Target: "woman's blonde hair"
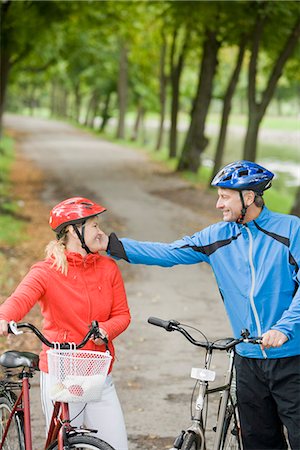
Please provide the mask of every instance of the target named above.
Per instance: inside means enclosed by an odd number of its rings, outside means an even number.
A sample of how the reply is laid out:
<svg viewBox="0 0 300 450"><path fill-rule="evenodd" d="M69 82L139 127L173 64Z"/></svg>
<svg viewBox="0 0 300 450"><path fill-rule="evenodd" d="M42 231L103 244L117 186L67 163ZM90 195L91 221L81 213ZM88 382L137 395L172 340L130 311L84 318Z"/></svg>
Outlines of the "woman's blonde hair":
<svg viewBox="0 0 300 450"><path fill-rule="evenodd" d="M45 250L47 258L52 258L53 262L52 267L57 267L55 268L63 274L67 276L68 268L68 264L65 252L66 248L67 238L67 231L63 232L65 233L60 233L60 237L56 240L50 241L47 246Z"/></svg>

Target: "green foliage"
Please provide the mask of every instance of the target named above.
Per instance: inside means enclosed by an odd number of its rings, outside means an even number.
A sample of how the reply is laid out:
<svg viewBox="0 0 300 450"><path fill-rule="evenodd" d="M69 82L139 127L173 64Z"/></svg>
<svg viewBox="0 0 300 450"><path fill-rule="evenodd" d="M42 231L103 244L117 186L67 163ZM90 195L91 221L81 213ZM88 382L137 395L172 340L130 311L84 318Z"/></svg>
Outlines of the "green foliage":
<svg viewBox="0 0 300 450"><path fill-rule="evenodd" d="M9 176L11 167L14 157L13 144L13 140L5 136L0 142L0 197L2 198L8 194L9 188Z"/></svg>
<svg viewBox="0 0 300 450"><path fill-rule="evenodd" d="M18 211L18 206L15 202L11 200L11 192L10 173L12 164L14 160L14 156L13 139L5 137L0 140L0 172L1 176L0 181L0 196L1 200L0 205L0 245L3 244L11 246L16 245L22 240L26 238L24 228L24 222L15 215Z"/></svg>
<svg viewBox="0 0 300 450"><path fill-rule="evenodd" d="M178 44L175 49L175 60L177 60L187 30L189 38L181 79L179 105L179 148L181 148L198 84L198 76L202 53L203 39L207 28L217 30L218 39L221 43L221 50L218 56L218 72L215 78L213 94L215 99L207 123L208 146L203 157L209 160L213 159L223 97L234 64L242 34L250 37L258 16L265 17L263 38L260 45L258 70L256 76L257 102L265 87L275 61L300 14L300 3L296 1L192 1L188 0L138 1L40 1L22 0L11 2L1 33L1 40L13 66L10 77L8 104L10 110L44 113L71 119L84 123L91 100L95 96L94 114L96 130L104 116L118 118L117 92L120 50L125 45L128 51L128 80L127 112L135 117L137 108L143 109L147 114L159 112L160 106L159 64L162 44L165 38L167 46L166 51L165 74L169 82L170 71L171 47L175 33ZM296 117L292 120L267 116L262 123L264 129L282 129L294 131L298 123L299 106L297 102L299 78L299 59L296 52L288 61L276 93L276 102L272 106L272 110L283 107ZM274 143L259 139L258 161L297 161L299 154L289 142ZM244 107L247 101L249 49L245 57L240 79L234 100L233 111L240 115L231 115L230 126L245 126L247 111ZM243 144L242 137L230 132L224 156L224 163L240 158ZM157 129L149 128L140 131L142 146L155 147ZM165 131L163 151L155 153L156 158L167 159L168 136ZM167 85L167 117L170 109L171 88ZM176 160L168 161L169 167L175 167ZM131 130L126 131L130 140ZM108 109L104 112L109 97ZM252 48L249 40L247 48Z"/></svg>
<svg viewBox="0 0 300 450"><path fill-rule="evenodd" d="M14 246L21 242L24 238L24 222L15 219L10 215L0 214L0 245L5 244L9 246Z"/></svg>
<svg viewBox="0 0 300 450"><path fill-rule="evenodd" d="M273 183L272 189L266 191L265 196L266 203L269 208L276 212L287 213L291 210L296 193L297 185L297 165L299 165L300 155L300 147L288 141L282 143L282 139L276 138L276 135L272 136L272 130L276 130L278 133L282 132L281 136L291 136L291 132L296 133L299 124L298 119L291 117L282 118L280 117L267 117L263 124L262 132L266 133L270 132L269 140L265 140L261 139L259 143L259 157L258 162L268 167L276 173L276 177ZM212 161L214 150L218 120L219 116L216 114L209 115L209 124L216 128L210 129L209 133L210 143L204 155L203 163L197 173L183 172L182 175L185 179L204 188L207 187L212 177ZM169 159L167 145L164 145L160 152L153 151L156 134L156 127L146 125L146 135L140 135L139 140L135 143L134 147L146 151L152 159L166 165L172 171L176 169L178 162L178 158ZM241 158L241 153L243 133L243 128L246 122L246 117L234 115L231 118L231 127L238 127L237 134L229 133L229 137L225 154L224 164L237 160ZM130 132L129 125L127 130L128 140L120 142L132 147L133 145L129 140ZM181 124L187 124L187 120L186 116L181 116ZM153 123L155 119L155 115L149 117L149 123ZM114 136L114 129L110 128L110 136ZM183 140L185 132L181 132L181 140ZM295 167L294 175L291 172L291 167Z"/></svg>

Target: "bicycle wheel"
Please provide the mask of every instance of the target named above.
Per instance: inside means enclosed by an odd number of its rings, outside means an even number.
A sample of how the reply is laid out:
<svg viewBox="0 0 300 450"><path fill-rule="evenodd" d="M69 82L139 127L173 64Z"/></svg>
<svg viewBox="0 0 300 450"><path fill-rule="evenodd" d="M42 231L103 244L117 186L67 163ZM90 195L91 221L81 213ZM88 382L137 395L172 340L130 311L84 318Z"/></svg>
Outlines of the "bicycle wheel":
<svg viewBox="0 0 300 450"><path fill-rule="evenodd" d="M227 405L223 427L221 444L220 449L223 450L242 450L242 448L238 418L237 407L232 405Z"/></svg>
<svg viewBox="0 0 300 450"><path fill-rule="evenodd" d="M193 432L187 432L184 438L183 444L182 445L181 450L200 450L201 446L201 438Z"/></svg>
<svg viewBox="0 0 300 450"><path fill-rule="evenodd" d="M107 443L93 436L76 435L76 436L69 437L68 441L70 450L76 449L83 450L116 450ZM50 446L47 450L58 450L58 445L56 441L55 443Z"/></svg>
<svg viewBox="0 0 300 450"><path fill-rule="evenodd" d="M2 450L25 450L23 428L23 422L21 417L16 413L10 425L7 436L3 445ZM7 422L13 406L11 401L5 397L0 397L0 442L1 442Z"/></svg>

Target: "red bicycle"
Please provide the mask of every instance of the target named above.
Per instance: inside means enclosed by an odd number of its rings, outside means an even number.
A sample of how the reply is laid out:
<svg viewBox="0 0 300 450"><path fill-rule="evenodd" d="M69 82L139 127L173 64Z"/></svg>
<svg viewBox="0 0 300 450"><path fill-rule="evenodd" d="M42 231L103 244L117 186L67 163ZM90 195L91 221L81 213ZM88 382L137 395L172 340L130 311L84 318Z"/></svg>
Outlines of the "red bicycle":
<svg viewBox="0 0 300 450"><path fill-rule="evenodd" d="M4 370L4 376L0 381L0 450L32 450L32 438L30 412L30 379L38 368L39 356L30 352L6 351L0 357L0 364ZM74 428L71 423L68 403L61 401L55 401L52 418L44 446L44 450L71 450L75 449L88 450L115 450L110 445L93 435L96 430ZM33 325L29 323L12 323L9 328L10 333L19 334L23 333L20 329L25 328L30 330L45 344L51 348L57 348L57 344L49 342L41 332ZM74 347L78 349L82 348L90 338L101 338L105 343L108 352L108 341L100 332L97 321L93 321L83 341ZM75 344L61 343L58 348L63 350L70 349Z"/></svg>

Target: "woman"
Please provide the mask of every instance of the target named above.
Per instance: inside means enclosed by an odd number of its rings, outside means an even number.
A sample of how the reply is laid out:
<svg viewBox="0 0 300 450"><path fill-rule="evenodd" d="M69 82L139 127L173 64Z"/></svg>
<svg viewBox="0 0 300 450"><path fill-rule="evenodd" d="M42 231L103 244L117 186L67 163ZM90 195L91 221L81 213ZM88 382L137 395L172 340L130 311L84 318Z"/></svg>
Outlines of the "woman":
<svg viewBox="0 0 300 450"><path fill-rule="evenodd" d="M74 197L61 202L53 208L50 214L50 226L55 231L57 239L49 243L46 249L47 259L34 265L13 293L0 308L0 335L7 335L7 325L10 320L20 321L38 301L44 319L43 332L51 342L80 342L85 335L92 320L97 320L101 331L108 338L111 355L114 361L114 349L112 340L126 329L130 321L130 316L122 277L115 262L109 258L99 254L104 233L99 227L98 215L105 211L104 207L82 197ZM77 418L71 422L75 426L83 426L98 430L98 436L118 450L127 450L127 438L122 411L110 373L107 378L101 401L86 404L70 403L70 415ZM41 399L47 427L50 422L53 406L49 396L49 378L46 355L47 347L43 346L40 356L41 384ZM106 351L102 339L94 339L83 348L87 350Z"/></svg>

